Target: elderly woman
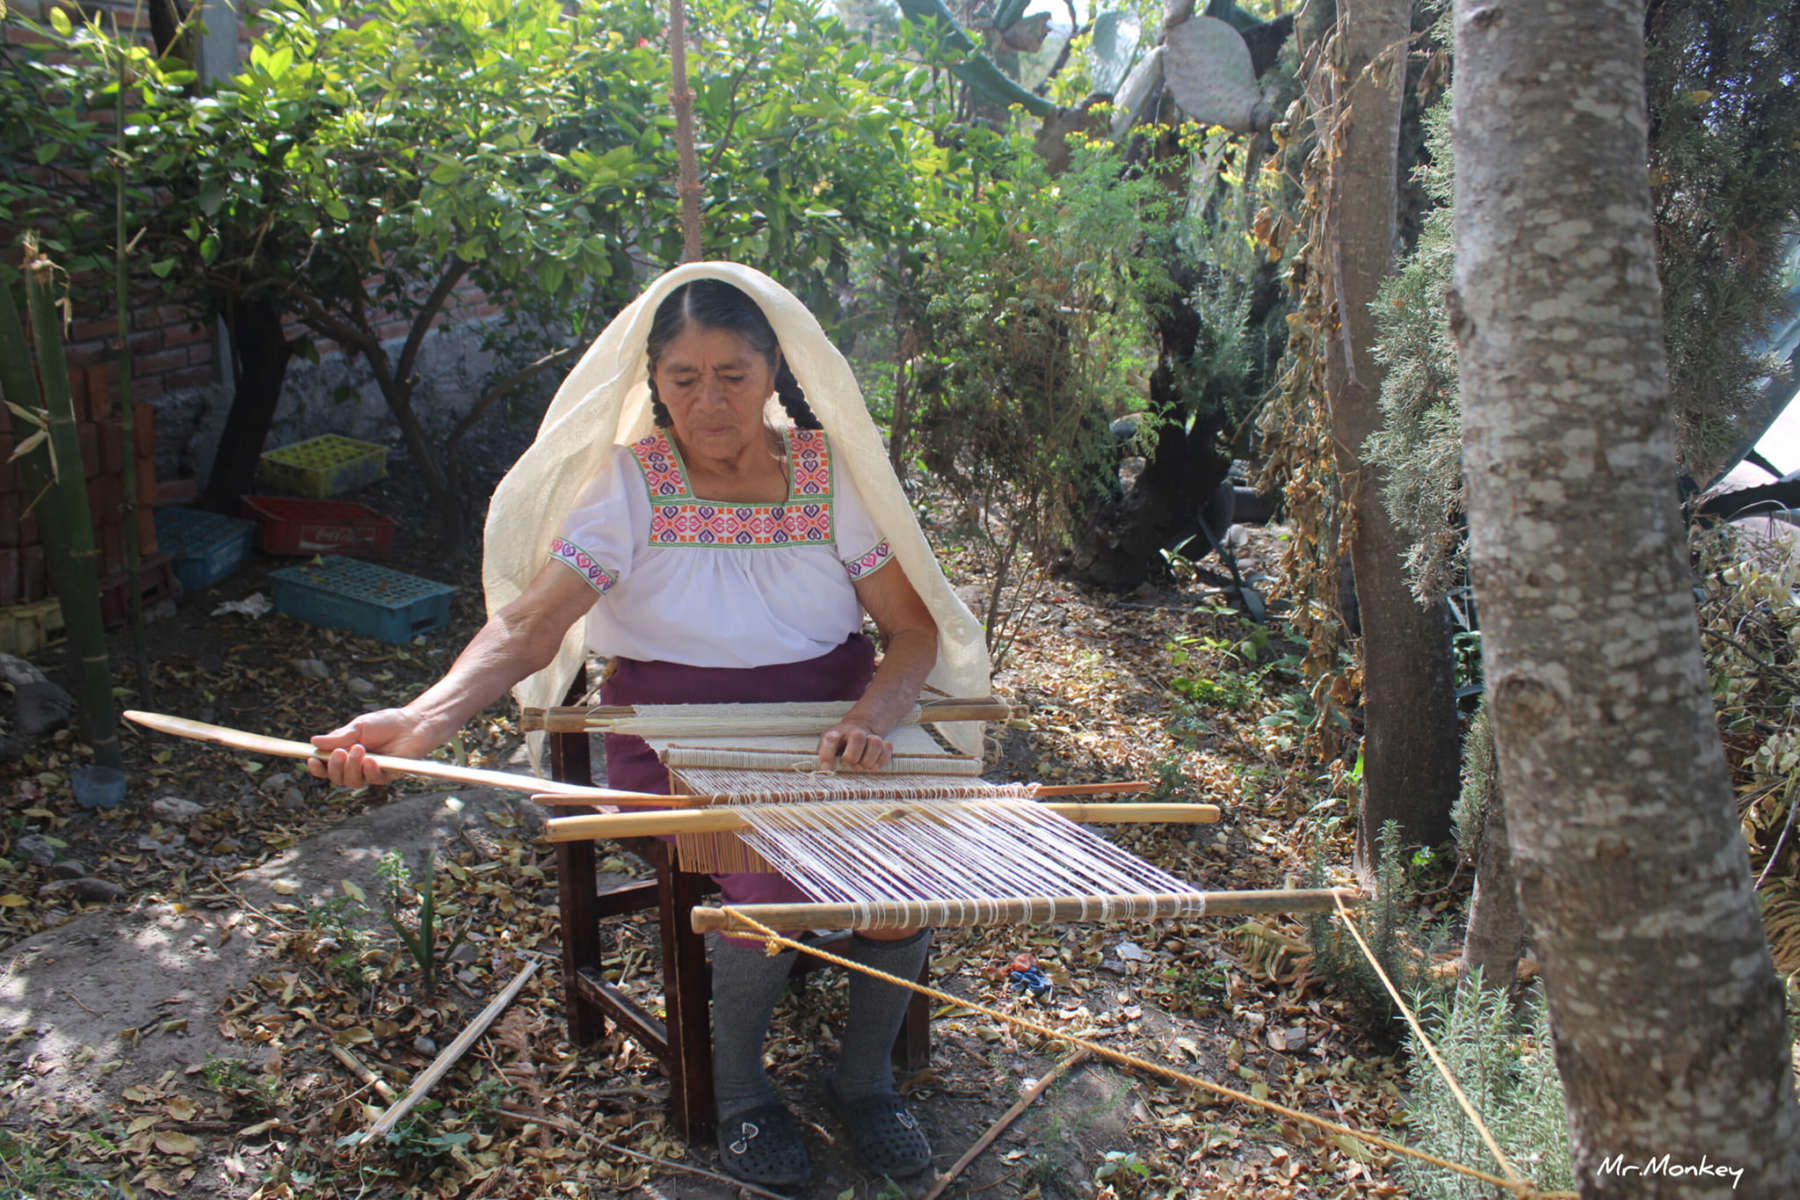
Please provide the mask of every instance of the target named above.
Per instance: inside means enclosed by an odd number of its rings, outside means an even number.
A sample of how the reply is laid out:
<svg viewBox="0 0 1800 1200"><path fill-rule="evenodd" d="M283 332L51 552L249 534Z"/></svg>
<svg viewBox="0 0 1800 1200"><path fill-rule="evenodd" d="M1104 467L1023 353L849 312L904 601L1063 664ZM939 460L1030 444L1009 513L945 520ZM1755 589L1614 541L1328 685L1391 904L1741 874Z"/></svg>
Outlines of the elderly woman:
<svg viewBox="0 0 1800 1200"><path fill-rule="evenodd" d="M488 521L484 574L492 616L441 680L405 706L367 714L313 742L330 756L309 769L341 786L382 782L366 753L423 755L510 688L526 703L555 702L584 648L608 657L613 667L601 695L606 704L811 700L854 700L847 715L818 739L819 765L853 770L882 768L893 754L886 735L912 707L927 679L985 691L986 665L973 619L948 590L893 479L847 367L797 300L758 272L725 264L699 264L664 275L605 332L557 394L536 441L497 491ZM798 1124L779 1100L763 1065L763 1039L793 959L729 937L711 941L715 1090L722 1164L739 1179L772 1186L803 1182L810 1170ZM851 980L849 1021L829 1091L868 1167L901 1178L929 1166L929 1142L895 1091L889 1056L908 998L906 992L856 973ZM908 979L923 965L929 929L856 934L854 956L863 964ZM667 772L639 737L607 736L607 784L635 791L669 791ZM780 875L719 875L725 904L802 899ZM884 643L880 664L861 624L866 611ZM648 414L654 427L615 446L616 432L641 432ZM813 388L830 436L807 401ZM768 421L777 397L788 421Z"/></svg>

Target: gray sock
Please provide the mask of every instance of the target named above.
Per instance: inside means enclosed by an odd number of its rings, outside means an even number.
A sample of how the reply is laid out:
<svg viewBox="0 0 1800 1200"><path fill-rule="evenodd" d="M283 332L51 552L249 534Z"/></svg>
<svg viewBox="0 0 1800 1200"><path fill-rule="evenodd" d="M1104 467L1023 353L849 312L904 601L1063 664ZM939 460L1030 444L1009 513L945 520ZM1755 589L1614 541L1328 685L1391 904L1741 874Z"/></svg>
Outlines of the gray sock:
<svg viewBox="0 0 1800 1200"><path fill-rule="evenodd" d="M852 971L849 983L849 1013L843 1037L840 1061L832 1082L839 1097L844 1100L894 1091L891 1053L913 992ZM896 941L883 941L856 935L847 957L858 963L909 981L916 979L928 953L931 941L931 929L923 929L911 937Z"/></svg>
<svg viewBox="0 0 1800 1200"><path fill-rule="evenodd" d="M771 1014L785 987L796 951L788 950L770 958L760 944L739 943L715 934L708 936L712 981L712 1004L714 1092L719 1123L778 1098L763 1065L763 1049Z"/></svg>

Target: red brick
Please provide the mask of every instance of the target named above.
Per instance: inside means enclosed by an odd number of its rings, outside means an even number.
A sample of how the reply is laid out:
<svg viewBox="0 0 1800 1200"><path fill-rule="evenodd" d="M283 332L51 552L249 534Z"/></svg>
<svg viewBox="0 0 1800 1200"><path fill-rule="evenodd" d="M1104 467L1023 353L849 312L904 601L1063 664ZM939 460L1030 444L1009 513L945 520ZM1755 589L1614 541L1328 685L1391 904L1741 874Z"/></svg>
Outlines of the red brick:
<svg viewBox="0 0 1800 1200"><path fill-rule="evenodd" d="M0 547L16 548L20 544L22 532L21 518L24 500L17 492L0 494Z"/></svg>
<svg viewBox="0 0 1800 1200"><path fill-rule="evenodd" d="M123 470L124 458L123 431L117 424L110 421L100 426L100 449L103 471L110 475L117 474Z"/></svg>
<svg viewBox="0 0 1800 1200"><path fill-rule="evenodd" d="M113 352L103 343L88 343L86 344L67 347L65 352L70 371L72 388L77 369L104 362Z"/></svg>
<svg viewBox="0 0 1800 1200"><path fill-rule="evenodd" d="M101 459L98 427L91 422L83 421L77 428L80 454L85 474L90 480L101 471Z"/></svg>
<svg viewBox="0 0 1800 1200"><path fill-rule="evenodd" d="M41 545L41 537L36 515L22 515L21 522L20 545L23 548Z"/></svg>
<svg viewBox="0 0 1800 1200"><path fill-rule="evenodd" d="M155 477L153 460L147 456L141 456L137 459L135 476L136 496L137 503L141 506L154 505L157 501L157 485Z"/></svg>
<svg viewBox="0 0 1800 1200"><path fill-rule="evenodd" d="M147 555L156 552L158 547L153 511L149 507L139 508L136 515L139 537L139 555Z"/></svg>
<svg viewBox="0 0 1800 1200"><path fill-rule="evenodd" d="M134 356L133 365L134 372L146 376L152 376L179 369L187 366L187 354L185 349L174 349L141 356Z"/></svg>
<svg viewBox="0 0 1800 1200"><path fill-rule="evenodd" d="M99 544L101 551L101 571L109 575L123 570L125 566L125 543L122 526L115 524L109 524L100 530Z"/></svg>
<svg viewBox="0 0 1800 1200"><path fill-rule="evenodd" d="M0 404L0 435L9 435L11 428L11 417L10 410L5 404ZM4 447L10 455L10 444Z"/></svg>
<svg viewBox="0 0 1800 1200"><path fill-rule="evenodd" d="M174 391L189 388L208 386L217 381L217 373L211 365L190 367L180 371L169 372L159 377L167 391Z"/></svg>
<svg viewBox="0 0 1800 1200"><path fill-rule="evenodd" d="M133 405L134 448L140 457L152 454L154 449L155 408L149 404L140 402Z"/></svg>
<svg viewBox="0 0 1800 1200"><path fill-rule="evenodd" d="M14 548L0 549L0 607L10 606L21 602L19 596L21 577L20 550Z"/></svg>
<svg viewBox="0 0 1800 1200"><path fill-rule="evenodd" d="M116 407L114 394L115 389L116 369L107 364L89 366L85 371L88 401L95 420L109 421Z"/></svg>
<svg viewBox="0 0 1800 1200"><path fill-rule="evenodd" d="M18 492L22 486L16 466L11 460L12 446L8 440L0 440L0 493L11 493Z"/></svg>
<svg viewBox="0 0 1800 1200"><path fill-rule="evenodd" d="M69 398L72 412L78 422L92 420L88 411L85 376L83 370L75 366L71 355L67 370L68 378Z"/></svg>
<svg viewBox="0 0 1800 1200"><path fill-rule="evenodd" d="M135 401L143 401L164 395L168 390L165 381L165 377L160 376L147 378L139 376L133 379L132 388L132 396Z"/></svg>
<svg viewBox="0 0 1800 1200"><path fill-rule="evenodd" d="M162 330L162 343L164 347L191 346L196 344L210 345L211 339L210 333L204 325L194 322L181 323L165 325Z"/></svg>
<svg viewBox="0 0 1800 1200"><path fill-rule="evenodd" d="M215 347L210 341L189 345L187 349L187 358L189 366L210 366L215 360Z"/></svg>
<svg viewBox="0 0 1800 1200"><path fill-rule="evenodd" d="M66 340L72 343L80 343L111 338L116 333L116 318L110 316L77 320L72 325Z"/></svg>
<svg viewBox="0 0 1800 1200"><path fill-rule="evenodd" d="M46 597L49 592L46 566L45 553L41 546L34 545L23 548L20 553L19 603L31 603Z"/></svg>

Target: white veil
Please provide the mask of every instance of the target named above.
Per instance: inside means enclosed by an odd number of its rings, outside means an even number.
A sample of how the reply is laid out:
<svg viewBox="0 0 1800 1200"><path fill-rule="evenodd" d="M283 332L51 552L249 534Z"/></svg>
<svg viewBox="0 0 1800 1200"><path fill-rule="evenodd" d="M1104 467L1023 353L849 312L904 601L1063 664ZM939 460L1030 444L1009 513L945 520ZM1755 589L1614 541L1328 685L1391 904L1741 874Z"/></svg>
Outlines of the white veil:
<svg viewBox="0 0 1800 1200"><path fill-rule="evenodd" d="M548 548L583 486L612 467L611 447L647 436L653 428L647 384L646 339L656 308L671 290L696 278L717 278L733 284L756 301L773 326L785 359L832 442L836 468L848 471L878 526L939 626L939 657L927 684L951 696L988 696L991 668L982 628L944 577L907 502L849 365L807 308L793 294L759 271L730 262L685 264L660 276L608 325L560 386L533 442L500 483L491 501L484 533L483 582L489 615L518 597L547 560ZM520 682L512 691L520 706L547 707L561 703L584 656L585 622L578 622L567 634L552 665ZM942 729L964 753L981 753L981 726L957 722ZM541 733L530 738L534 762L541 746Z"/></svg>

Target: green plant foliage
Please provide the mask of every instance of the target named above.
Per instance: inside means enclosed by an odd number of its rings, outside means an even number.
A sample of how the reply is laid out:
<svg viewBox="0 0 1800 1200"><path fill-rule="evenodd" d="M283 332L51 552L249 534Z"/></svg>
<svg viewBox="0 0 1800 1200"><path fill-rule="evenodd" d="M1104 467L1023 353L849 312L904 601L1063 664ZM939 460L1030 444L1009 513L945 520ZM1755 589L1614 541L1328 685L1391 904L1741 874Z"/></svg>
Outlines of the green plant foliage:
<svg viewBox="0 0 1800 1200"><path fill-rule="evenodd" d="M1714 702L1728 760L1776 966L1785 975L1800 973L1800 754L1800 588L1800 569L1788 539L1759 521L1694 533L1695 557L1699 567L1698 616Z"/></svg>
<svg viewBox="0 0 1800 1200"><path fill-rule="evenodd" d="M1403 996L1427 995L1439 985L1431 977L1428 951L1433 935L1432 923L1419 904L1406 870L1412 859L1401 846L1398 824L1388 821L1376 838L1375 893L1353 911L1353 920L1383 971ZM1334 916L1320 914L1307 917L1307 940L1313 951L1316 973L1349 1001L1354 1013L1374 1035L1392 1037L1398 1012L1389 993L1355 941ZM1327 887L1323 850L1314 852L1308 887Z"/></svg>
<svg viewBox="0 0 1800 1200"><path fill-rule="evenodd" d="M1498 784L1498 767L1488 706L1485 699L1472 720L1465 740L1461 773L1462 787L1452 811L1452 817L1457 853L1463 861L1473 863L1476 859L1488 807Z"/></svg>
<svg viewBox="0 0 1800 1200"><path fill-rule="evenodd" d="M383 885L383 913L420 973L422 994L428 1000L433 997L448 957L466 940L467 926L448 936L444 943L443 914L435 902L435 870L428 870L417 884L403 858L397 851L391 851L380 857L375 870ZM412 911L414 895L416 899L416 911Z"/></svg>
<svg viewBox="0 0 1800 1200"><path fill-rule="evenodd" d="M1483 989L1478 969L1449 996L1425 993L1414 998L1415 1013L1449 1069L1513 1166L1542 1190L1570 1190L1574 1187L1562 1086L1555 1065L1545 1003L1541 993L1533 993L1516 1014L1504 989ZM1417 1038L1409 1034L1407 1119L1413 1147L1452 1162L1498 1174L1496 1162ZM1403 1168L1413 1195L1421 1200L1490 1200L1498 1191L1475 1179L1410 1159Z"/></svg>
<svg viewBox="0 0 1800 1200"><path fill-rule="evenodd" d="M911 452L963 511L991 561L995 581L986 612L991 650L1006 645L1004 592L1022 553L1041 559L1062 541L1082 501L1106 486L1118 452L1108 424L1121 414L1140 408L1153 351L1147 340L1152 310L1169 292L1157 244L1168 235L1168 200L1152 174L1129 175L1109 144L1080 143L1067 170L1054 180L1024 137L1004 137L971 127L958 145L941 149L939 169L925 184L919 247L896 282L898 308L910 319L906 337L920 349L907 363L912 409L895 417L909 424Z"/></svg>

